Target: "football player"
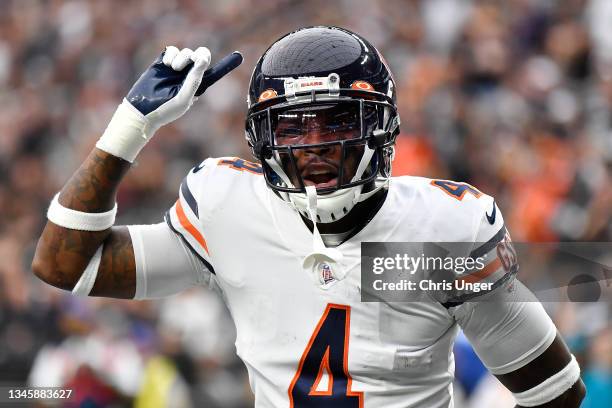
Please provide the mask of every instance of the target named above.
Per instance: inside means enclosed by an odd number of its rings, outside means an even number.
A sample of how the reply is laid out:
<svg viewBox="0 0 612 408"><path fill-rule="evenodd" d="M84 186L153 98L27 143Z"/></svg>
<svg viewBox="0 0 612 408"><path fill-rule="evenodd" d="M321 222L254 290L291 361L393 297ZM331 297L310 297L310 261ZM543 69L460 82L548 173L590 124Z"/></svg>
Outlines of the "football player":
<svg viewBox="0 0 612 408"><path fill-rule="evenodd" d="M140 151L160 127L182 116L206 88L240 63L241 55L234 53L206 72L211 57L208 50L168 47L128 92L93 151L52 201L31 268L45 282L80 295L143 299L167 296L196 285L207 286L219 292L229 308L237 329L236 349L247 368L257 407L451 407L454 364L451 346L460 327L488 369L514 394L519 407L578 407L585 392L577 364L539 302L513 301L516 265L494 258L479 278L493 284L486 303L469 296L436 302L361 302L360 247L362 242L483 242L472 253L496 253L496 248L508 240L503 218L491 197L466 184L413 177L391 177L394 143L399 130L395 83L381 54L364 37L338 27L308 27L288 34L272 44L256 64L249 86L245 136L259 164L232 157L206 159L188 173L178 189L178 200L167 212L163 224L114 226L116 189Z"/></svg>

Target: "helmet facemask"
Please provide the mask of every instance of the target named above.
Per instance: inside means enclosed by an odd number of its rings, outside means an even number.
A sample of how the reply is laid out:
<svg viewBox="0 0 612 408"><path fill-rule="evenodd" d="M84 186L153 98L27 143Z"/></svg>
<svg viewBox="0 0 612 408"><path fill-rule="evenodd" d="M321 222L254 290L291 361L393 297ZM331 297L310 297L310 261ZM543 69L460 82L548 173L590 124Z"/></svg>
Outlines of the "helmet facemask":
<svg viewBox="0 0 612 408"><path fill-rule="evenodd" d="M247 136L256 156L261 160L267 184L306 217L311 218L307 205L306 187L315 185L317 196L316 221L324 223L336 221L348 213L356 203L370 196L385 184L390 173L390 162L385 156L392 148L399 123L394 105L385 100L384 95L379 99L360 91L346 90L331 98L324 90L310 92L301 98L274 104L256 111L247 117Z"/></svg>
<svg viewBox="0 0 612 408"><path fill-rule="evenodd" d="M254 155L261 162L267 185L284 200L290 202L304 216L316 222L329 223L344 217L358 201L363 201L387 183L395 139L399 131L395 86L392 75L382 55L364 38L341 27L317 26L302 28L283 36L270 46L258 61L252 73L247 100L246 136ZM312 201L312 194L316 195L316 217L312 216L307 204Z"/></svg>

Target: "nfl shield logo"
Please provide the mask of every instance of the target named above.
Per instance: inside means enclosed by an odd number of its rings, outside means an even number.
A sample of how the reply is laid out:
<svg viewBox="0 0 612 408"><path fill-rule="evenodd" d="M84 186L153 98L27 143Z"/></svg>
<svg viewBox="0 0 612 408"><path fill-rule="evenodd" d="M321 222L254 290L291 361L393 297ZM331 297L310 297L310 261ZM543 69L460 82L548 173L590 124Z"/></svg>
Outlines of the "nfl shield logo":
<svg viewBox="0 0 612 408"><path fill-rule="evenodd" d="M326 263L322 263L320 266L321 279L323 283L323 284L327 284L335 279L332 273L332 271L330 265Z"/></svg>

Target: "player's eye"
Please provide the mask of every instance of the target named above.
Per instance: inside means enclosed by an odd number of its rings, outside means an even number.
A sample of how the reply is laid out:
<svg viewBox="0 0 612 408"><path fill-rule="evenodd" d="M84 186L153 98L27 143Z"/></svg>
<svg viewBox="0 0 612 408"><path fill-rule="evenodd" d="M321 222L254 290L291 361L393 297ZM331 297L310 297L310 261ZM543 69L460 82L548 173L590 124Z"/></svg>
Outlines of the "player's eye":
<svg viewBox="0 0 612 408"><path fill-rule="evenodd" d="M292 138L298 137L302 134L301 129L302 128L292 127L287 127L279 129L278 129L276 133L277 137Z"/></svg>
<svg viewBox="0 0 612 408"><path fill-rule="evenodd" d="M277 143L282 145L283 144L287 144L294 143L296 139L302 135L303 128L297 123L292 123L293 121L279 123L274 131L274 135Z"/></svg>
<svg viewBox="0 0 612 408"><path fill-rule="evenodd" d="M356 129L358 126L354 123L339 123L337 124L330 125L329 124L328 129L334 131L350 131Z"/></svg>
<svg viewBox="0 0 612 408"><path fill-rule="evenodd" d="M334 123L327 125L323 133L327 136L332 137L335 139L340 139L344 140L358 137L359 130L359 126L354 123Z"/></svg>

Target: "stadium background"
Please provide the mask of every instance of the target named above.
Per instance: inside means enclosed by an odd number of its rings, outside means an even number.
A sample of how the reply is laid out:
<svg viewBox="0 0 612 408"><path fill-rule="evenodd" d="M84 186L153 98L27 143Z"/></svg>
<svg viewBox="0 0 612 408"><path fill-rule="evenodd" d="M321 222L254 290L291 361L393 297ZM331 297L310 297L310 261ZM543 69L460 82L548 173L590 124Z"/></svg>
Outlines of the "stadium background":
<svg viewBox="0 0 612 408"><path fill-rule="evenodd" d="M177 197L178 184L186 172L205 157L227 155L250 157L243 136L246 88L252 67L265 48L282 34L304 25L335 24L360 32L379 48L389 62L398 85L402 129L393 172L466 181L495 196L516 241L611 241L612 225L612 2L605 0L579 1L527 0L495 1L441 0L418 1L166 0L120 1L0 0L0 384L56 385L74 388L79 400L109 406L157 407L167 398L200 407L245 407L252 404L243 366L234 355L232 326L223 305L213 294L197 289L168 299L145 302L79 299L39 282L28 269L49 201L93 146L131 83L166 45L210 47L214 60L237 48L245 55L244 65L210 89L183 119L163 129L143 152L119 191L119 224L156 223ZM612 406L612 335L609 306L601 302L546 304L547 309L582 363L583 377L589 391L584 407ZM510 398L490 376L486 375L463 338L457 344L457 407L513 406Z"/></svg>

